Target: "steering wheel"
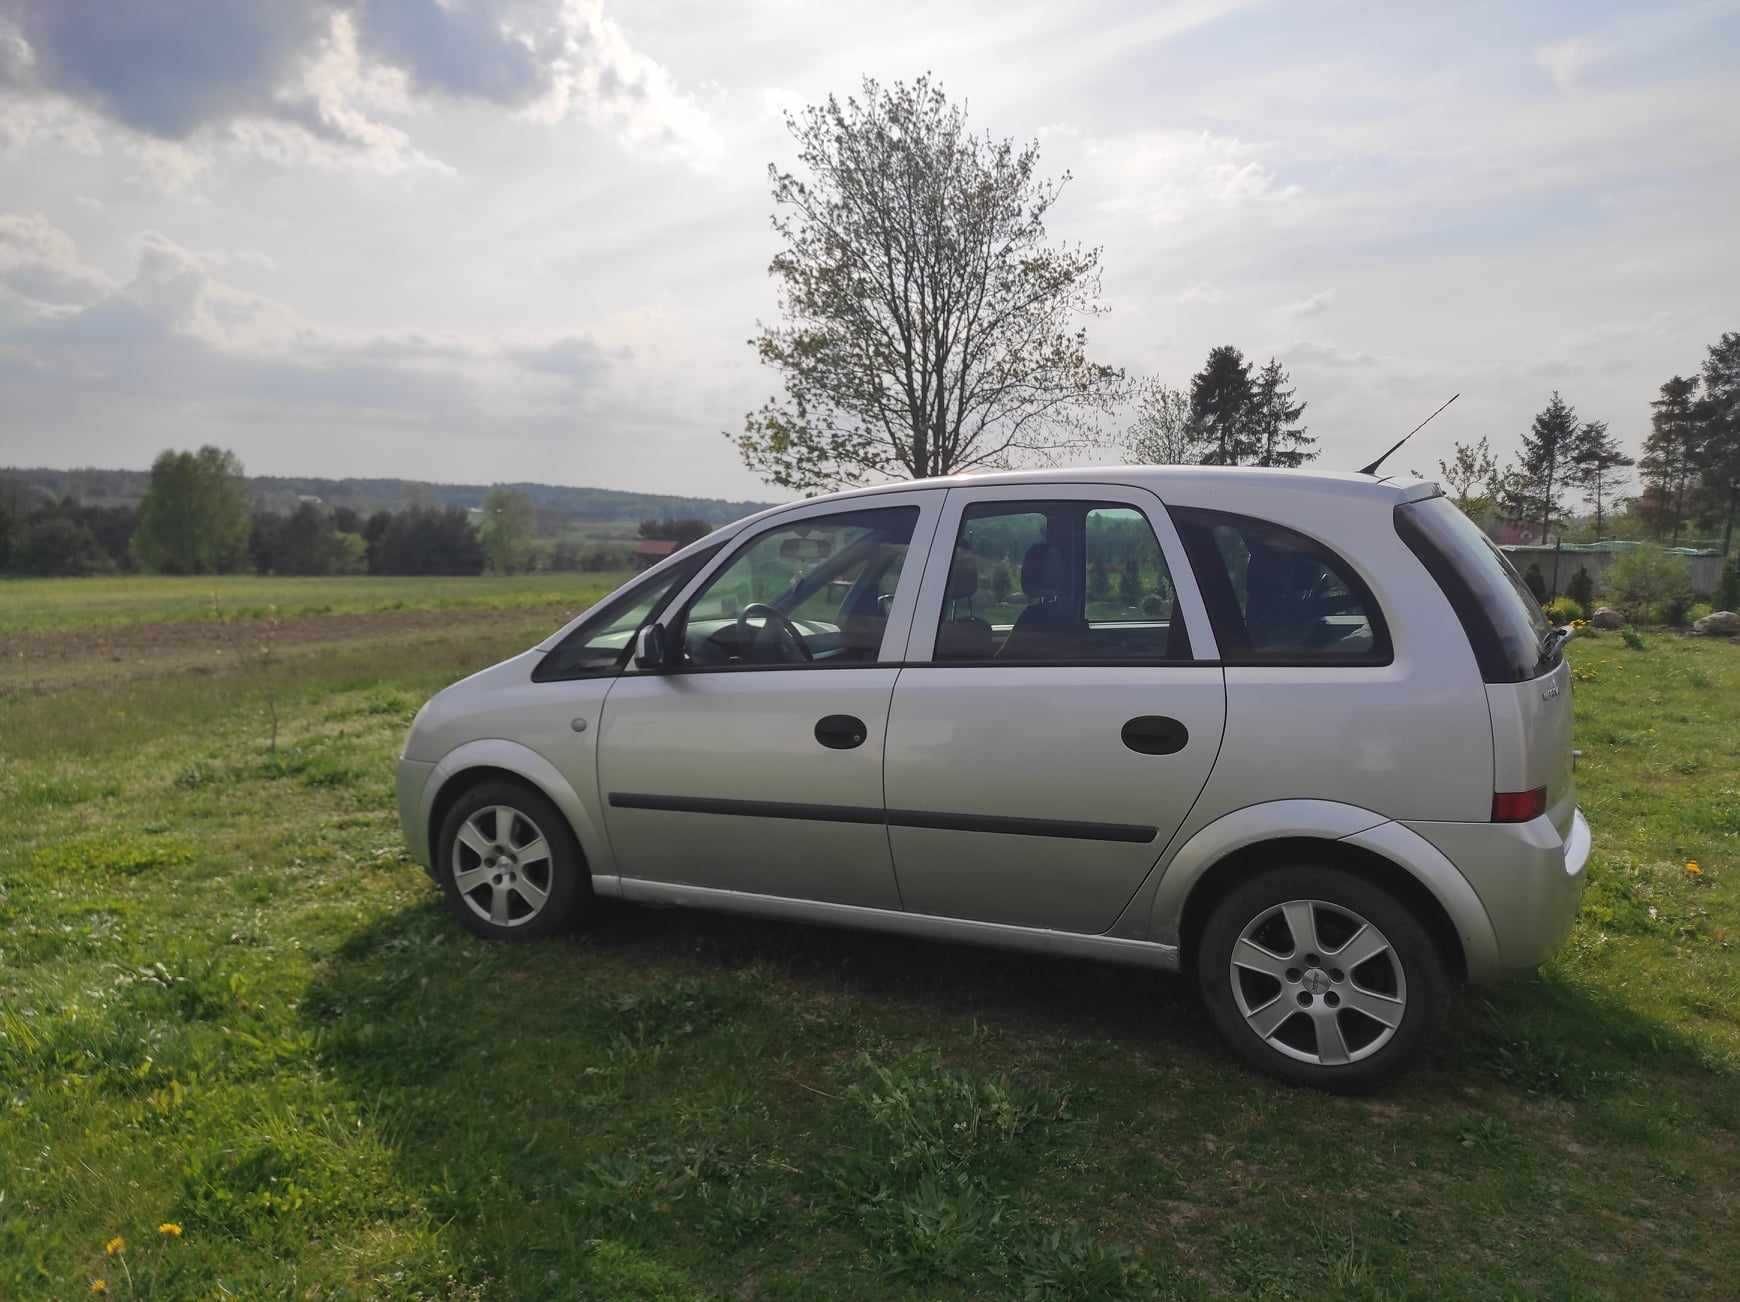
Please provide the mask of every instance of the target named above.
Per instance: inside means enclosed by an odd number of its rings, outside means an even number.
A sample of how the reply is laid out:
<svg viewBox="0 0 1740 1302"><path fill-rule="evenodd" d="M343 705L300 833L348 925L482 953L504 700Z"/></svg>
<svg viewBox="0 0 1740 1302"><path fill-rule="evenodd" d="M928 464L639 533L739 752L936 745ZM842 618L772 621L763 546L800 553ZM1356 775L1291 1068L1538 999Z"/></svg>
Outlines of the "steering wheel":
<svg viewBox="0 0 1740 1302"><path fill-rule="evenodd" d="M776 628L782 649L780 656L781 661L799 660L807 662L813 660L813 655L793 621L778 609L765 603L752 602L742 608L737 615L737 625L741 636L739 645L753 646L759 635L748 626L749 617L758 614L764 617L762 633ZM795 649L795 656L786 653L786 649Z"/></svg>

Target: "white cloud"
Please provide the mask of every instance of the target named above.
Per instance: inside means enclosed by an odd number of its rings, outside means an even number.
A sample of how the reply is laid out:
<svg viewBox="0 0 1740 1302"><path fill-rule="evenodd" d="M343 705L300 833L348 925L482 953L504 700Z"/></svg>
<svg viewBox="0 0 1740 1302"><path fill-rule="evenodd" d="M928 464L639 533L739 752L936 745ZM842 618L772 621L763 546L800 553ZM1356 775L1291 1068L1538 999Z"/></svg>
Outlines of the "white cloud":
<svg viewBox="0 0 1740 1302"><path fill-rule="evenodd" d="M706 111L654 60L636 48L598 0L278 0L268 4L237 4L232 0L132 0L120 11L101 0L0 0L0 89L10 100L41 99L126 128L129 143L230 141L283 167L356 162L386 173L444 166L435 155L418 147L404 125L423 105L439 101L492 105L554 124L574 115L614 129L628 146L660 149L702 168L717 163L722 146ZM8 134L42 125L18 118Z"/></svg>
<svg viewBox="0 0 1740 1302"><path fill-rule="evenodd" d="M1304 299L1283 306L1280 310L1283 316L1300 319L1318 316L1328 311L1332 306L1336 297L1336 289L1330 288L1311 295Z"/></svg>
<svg viewBox="0 0 1740 1302"><path fill-rule="evenodd" d="M72 239L39 214L0 214L0 290L9 291L37 310L79 306L95 301L114 287L106 275L83 262Z"/></svg>
<svg viewBox="0 0 1740 1302"><path fill-rule="evenodd" d="M287 435L329 424L351 431L427 429L434 425L477 434L506 428L519 437L547 437L567 428L605 394L618 359L581 336L504 343L458 337L345 333L320 329L279 303L238 289L216 274L232 257L198 253L153 232L140 236L132 278L116 285L82 263L69 236L39 218L0 217L0 283L55 309L14 321L0 313L0 382L15 410L44 432L91 423L127 422L143 440L224 438L223 430L239 421Z"/></svg>
<svg viewBox="0 0 1740 1302"><path fill-rule="evenodd" d="M1571 90L1586 69L1605 56L1606 50L1601 44L1586 36L1576 36L1543 46L1536 51L1536 62L1548 73L1556 87L1562 91Z"/></svg>
<svg viewBox="0 0 1740 1302"><path fill-rule="evenodd" d="M1302 197L1301 186L1281 183L1266 163L1261 148L1236 138L1205 131L1150 130L1088 141L1084 169L1093 169L1099 209L1109 214L1131 215L1160 227L1199 228L1246 212L1286 209Z"/></svg>

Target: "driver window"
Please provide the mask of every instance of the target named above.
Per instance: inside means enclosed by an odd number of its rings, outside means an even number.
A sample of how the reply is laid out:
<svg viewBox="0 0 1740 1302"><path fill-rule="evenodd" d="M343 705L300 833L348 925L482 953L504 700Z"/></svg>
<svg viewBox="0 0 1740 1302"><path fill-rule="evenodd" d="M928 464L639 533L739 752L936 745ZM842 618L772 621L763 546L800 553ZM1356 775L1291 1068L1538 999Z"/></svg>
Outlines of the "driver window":
<svg viewBox="0 0 1740 1302"><path fill-rule="evenodd" d="M683 616L681 636L683 663L693 666L786 666L813 663L876 663L892 601L919 513L916 506L847 512L812 518L768 530L744 544L691 601Z"/></svg>

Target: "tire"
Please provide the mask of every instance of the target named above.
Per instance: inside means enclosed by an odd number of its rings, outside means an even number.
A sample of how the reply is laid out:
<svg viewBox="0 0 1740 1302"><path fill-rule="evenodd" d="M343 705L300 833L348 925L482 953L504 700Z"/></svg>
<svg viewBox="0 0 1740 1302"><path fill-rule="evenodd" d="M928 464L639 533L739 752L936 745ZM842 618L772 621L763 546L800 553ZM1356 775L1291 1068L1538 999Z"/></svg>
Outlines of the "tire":
<svg viewBox="0 0 1740 1302"><path fill-rule="evenodd" d="M590 877L567 819L545 796L520 783L498 780L478 784L459 797L442 821L434 860L435 876L450 913L472 933L490 940L527 941L548 936L570 925L592 902Z"/></svg>
<svg viewBox="0 0 1740 1302"><path fill-rule="evenodd" d="M1222 1037L1250 1065L1293 1084L1339 1092L1370 1090L1405 1069L1433 1039L1448 1008L1451 986L1444 958L1414 911L1386 890L1351 872L1318 864L1270 868L1237 886L1216 904L1205 923L1197 950L1197 976L1200 992Z"/></svg>

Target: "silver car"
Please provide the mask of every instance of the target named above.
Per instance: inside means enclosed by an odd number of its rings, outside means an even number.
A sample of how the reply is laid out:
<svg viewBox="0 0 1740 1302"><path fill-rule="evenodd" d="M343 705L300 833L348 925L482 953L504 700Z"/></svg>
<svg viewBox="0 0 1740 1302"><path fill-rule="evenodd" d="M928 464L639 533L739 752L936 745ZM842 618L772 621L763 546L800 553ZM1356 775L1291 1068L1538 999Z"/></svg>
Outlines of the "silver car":
<svg viewBox="0 0 1740 1302"><path fill-rule="evenodd" d="M1591 839L1573 788L1570 677L1556 630L1505 559L1433 483L1294 471L1118 467L896 483L778 507L724 528L666 559L539 644L436 694L413 722L397 774L404 834L463 926L492 939L541 937L590 912L597 897L722 910L1145 965L1190 973L1229 1044L1251 1063L1297 1083L1350 1089L1390 1075L1423 1048L1457 987L1536 965L1565 936L1578 906Z"/></svg>

